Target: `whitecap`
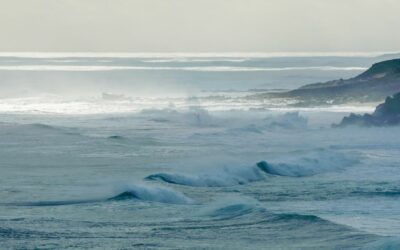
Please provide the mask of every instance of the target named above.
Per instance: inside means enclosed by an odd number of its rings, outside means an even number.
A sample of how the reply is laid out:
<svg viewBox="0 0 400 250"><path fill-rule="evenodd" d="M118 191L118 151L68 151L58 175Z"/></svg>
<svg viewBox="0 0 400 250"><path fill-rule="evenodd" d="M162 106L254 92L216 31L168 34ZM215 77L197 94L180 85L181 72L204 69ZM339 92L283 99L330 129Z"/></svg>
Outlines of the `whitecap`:
<svg viewBox="0 0 400 250"><path fill-rule="evenodd" d="M258 168L268 174L273 175L296 177L302 177L315 175L321 173L332 171L339 170L359 162L357 155L347 155L341 152L322 149L317 149L310 151L298 151L275 160L269 161L262 161L257 164Z"/></svg>

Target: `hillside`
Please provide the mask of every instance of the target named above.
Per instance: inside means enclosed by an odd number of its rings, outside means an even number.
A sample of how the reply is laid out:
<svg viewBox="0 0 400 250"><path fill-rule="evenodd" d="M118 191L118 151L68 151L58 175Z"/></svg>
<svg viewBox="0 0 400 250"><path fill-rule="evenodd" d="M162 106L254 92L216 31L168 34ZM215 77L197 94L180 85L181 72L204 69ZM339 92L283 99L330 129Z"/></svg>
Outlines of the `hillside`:
<svg viewBox="0 0 400 250"><path fill-rule="evenodd" d="M310 104L339 104L349 102L376 102L383 101L386 97L398 92L400 92L400 59L395 59L377 63L375 64L363 73L353 78L344 80L342 79L321 83L310 84L291 91L278 93L264 94L264 97L294 98L299 100L301 104L307 105Z"/></svg>

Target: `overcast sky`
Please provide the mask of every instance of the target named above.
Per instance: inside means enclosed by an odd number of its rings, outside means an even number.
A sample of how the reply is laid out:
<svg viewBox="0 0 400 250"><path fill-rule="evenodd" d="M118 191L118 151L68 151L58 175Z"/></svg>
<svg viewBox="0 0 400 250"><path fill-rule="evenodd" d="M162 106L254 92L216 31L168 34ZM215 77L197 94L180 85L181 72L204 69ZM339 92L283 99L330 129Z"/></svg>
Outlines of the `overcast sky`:
<svg viewBox="0 0 400 250"><path fill-rule="evenodd" d="M400 0L394 0L0 0L0 51L7 52L14 51L89 52L269 52L294 51L309 52L332 51L400 51Z"/></svg>

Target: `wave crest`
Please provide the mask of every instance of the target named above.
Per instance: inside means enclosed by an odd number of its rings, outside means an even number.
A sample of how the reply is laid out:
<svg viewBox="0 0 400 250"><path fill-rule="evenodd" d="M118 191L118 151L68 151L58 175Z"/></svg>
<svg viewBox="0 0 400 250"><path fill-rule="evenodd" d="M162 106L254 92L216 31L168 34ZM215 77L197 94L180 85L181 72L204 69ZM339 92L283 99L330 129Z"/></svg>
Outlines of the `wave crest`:
<svg viewBox="0 0 400 250"><path fill-rule="evenodd" d="M107 200L117 200L136 199L144 201L157 202L163 203L178 204L190 204L194 203L193 200L181 193L172 189L167 188L163 187L142 185L131 185L126 187L124 191L113 197Z"/></svg>
<svg viewBox="0 0 400 250"><path fill-rule="evenodd" d="M222 187L227 186L242 185L251 182L257 181L264 180L264 176L262 174L255 166L249 167L233 167L225 167L218 170L213 170L213 173L201 174L196 176L192 175L173 174L167 173L159 173L150 175L145 178L147 180L157 180L169 183L188 186L203 187Z"/></svg>
<svg viewBox="0 0 400 250"><path fill-rule="evenodd" d="M285 160L283 161L270 162L264 161L257 163L257 167L261 170L268 174L274 175L294 177L301 177L310 176L321 173L326 172L343 169L343 168L358 163L358 158L353 155L347 155L340 152L330 151L322 149L317 150L308 152L299 152L289 157L285 157Z"/></svg>
<svg viewBox="0 0 400 250"><path fill-rule="evenodd" d="M194 201L180 192L167 188L154 186L140 185L129 185L121 190L118 194L109 198L78 199L72 200L62 200L44 201L22 202L18 202L3 204L1 205L16 206L53 206L74 205L92 203L112 201L120 201L133 199L134 200L138 200L146 202L154 202L174 204L193 204Z"/></svg>

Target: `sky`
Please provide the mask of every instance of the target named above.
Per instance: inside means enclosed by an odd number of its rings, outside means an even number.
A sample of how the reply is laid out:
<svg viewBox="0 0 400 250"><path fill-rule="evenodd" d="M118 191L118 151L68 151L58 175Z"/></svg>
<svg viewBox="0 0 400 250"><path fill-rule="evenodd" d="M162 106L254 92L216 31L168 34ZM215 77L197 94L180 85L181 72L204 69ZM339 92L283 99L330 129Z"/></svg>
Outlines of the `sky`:
<svg viewBox="0 0 400 250"><path fill-rule="evenodd" d="M284 52L309 52L400 51L400 1L396 0L0 0L0 52Z"/></svg>

